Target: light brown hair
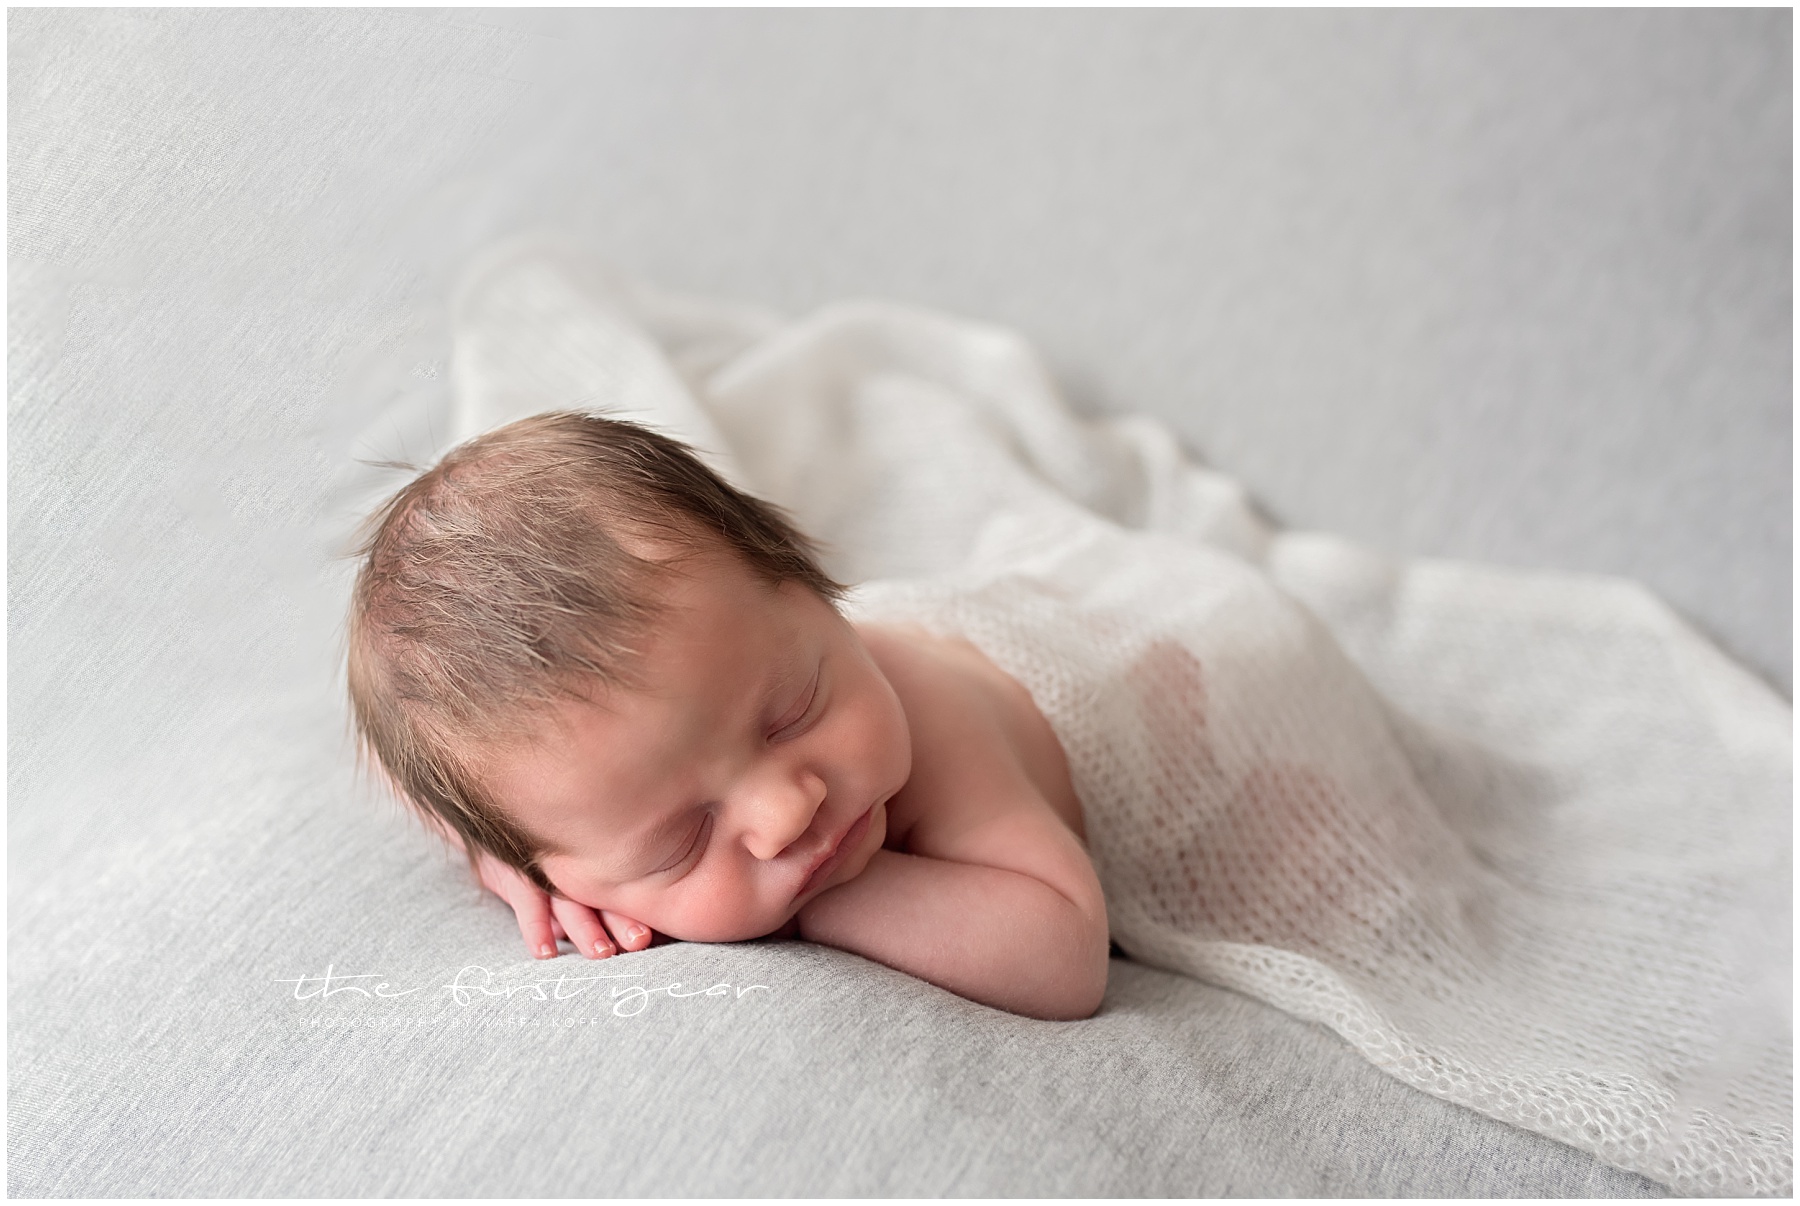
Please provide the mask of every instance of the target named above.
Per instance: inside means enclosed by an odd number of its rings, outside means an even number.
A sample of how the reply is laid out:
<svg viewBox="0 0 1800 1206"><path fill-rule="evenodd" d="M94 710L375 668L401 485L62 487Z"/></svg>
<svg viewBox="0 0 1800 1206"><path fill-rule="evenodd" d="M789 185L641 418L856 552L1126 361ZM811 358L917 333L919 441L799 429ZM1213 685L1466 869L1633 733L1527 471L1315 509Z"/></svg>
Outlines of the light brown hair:
<svg viewBox="0 0 1800 1206"><path fill-rule="evenodd" d="M358 738L409 804L459 838L472 863L480 850L521 871L546 891L555 891L538 864L543 847L486 794L470 766L471 751L528 732L531 719L556 698L586 698L595 685L631 685L635 648L656 616L655 581L683 556L727 548L773 585L796 580L832 601L844 592L818 565L816 548L777 508L732 488L679 442L635 424L574 412L552 412L513 423L463 443L393 496L365 522L347 628L349 692ZM671 558L648 559L627 549L648 544L675 551Z"/></svg>

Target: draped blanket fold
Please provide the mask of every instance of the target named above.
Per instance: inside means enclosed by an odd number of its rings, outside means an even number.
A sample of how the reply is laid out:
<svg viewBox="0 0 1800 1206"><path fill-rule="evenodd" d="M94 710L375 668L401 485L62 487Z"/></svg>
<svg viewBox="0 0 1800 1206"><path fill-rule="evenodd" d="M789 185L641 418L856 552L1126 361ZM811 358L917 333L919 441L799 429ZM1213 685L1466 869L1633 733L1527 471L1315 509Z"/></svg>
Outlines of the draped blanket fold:
<svg viewBox="0 0 1800 1206"><path fill-rule="evenodd" d="M454 439L542 409L586 406L651 424L695 445L728 479L785 507L828 548L827 570L858 585L848 607L857 618L911 622L969 638L1029 689L1067 749L1116 941L1132 958L1229 987L1332 1029L1375 1064L1421 1090L1572 1145L1687 1194L1791 1194L1791 708L1644 590L1625 581L1382 557L1323 534L1278 532L1257 516L1234 480L1193 463L1160 425L1140 418L1083 421L1067 410L1031 349L1008 332L879 302L831 306L802 321L665 294L614 278L575 249L539 239L502 246L472 268L454 304Z"/></svg>

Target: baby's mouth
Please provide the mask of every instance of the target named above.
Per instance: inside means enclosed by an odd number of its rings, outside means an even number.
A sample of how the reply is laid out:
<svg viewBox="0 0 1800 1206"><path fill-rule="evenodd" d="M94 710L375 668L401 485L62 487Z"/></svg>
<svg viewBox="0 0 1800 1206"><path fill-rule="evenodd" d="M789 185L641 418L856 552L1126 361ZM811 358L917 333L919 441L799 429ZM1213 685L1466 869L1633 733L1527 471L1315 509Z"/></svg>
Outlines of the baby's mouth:
<svg viewBox="0 0 1800 1206"><path fill-rule="evenodd" d="M844 833L814 866L796 893L796 899L803 897L828 878L842 861L844 857L858 845L870 826L875 805L873 805L856 819Z"/></svg>

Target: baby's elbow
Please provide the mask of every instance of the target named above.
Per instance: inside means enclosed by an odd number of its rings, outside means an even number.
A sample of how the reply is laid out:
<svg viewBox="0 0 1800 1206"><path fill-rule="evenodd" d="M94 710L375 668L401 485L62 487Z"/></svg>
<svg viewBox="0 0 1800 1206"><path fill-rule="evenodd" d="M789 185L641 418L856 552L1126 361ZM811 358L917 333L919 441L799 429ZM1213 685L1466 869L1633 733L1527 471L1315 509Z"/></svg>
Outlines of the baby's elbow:
<svg viewBox="0 0 1800 1206"><path fill-rule="evenodd" d="M1090 974L1072 978L1044 995L1030 1008L1024 1011L1041 1020L1052 1021L1075 1021L1090 1018L1097 1012L1104 999L1106 987L1106 968L1102 967L1097 975Z"/></svg>
<svg viewBox="0 0 1800 1206"><path fill-rule="evenodd" d="M1108 934L1103 917L1097 930L1091 925L1086 925L1068 948L1072 956L1031 1014L1043 1020L1070 1021L1087 1019L1097 1012L1105 996L1110 965Z"/></svg>
<svg viewBox="0 0 1800 1206"><path fill-rule="evenodd" d="M1108 931L1103 927L1091 948L1084 976L1071 1002L1072 1008L1068 1020L1077 1020L1091 1017L1098 1011L1104 999L1107 988L1110 968L1110 939Z"/></svg>
<svg viewBox="0 0 1800 1206"><path fill-rule="evenodd" d="M1039 1016L1044 1020L1057 1021L1075 1021L1088 1019L1096 1013L1103 1001L1106 988L1105 970L1103 968L1099 976L1072 987Z"/></svg>

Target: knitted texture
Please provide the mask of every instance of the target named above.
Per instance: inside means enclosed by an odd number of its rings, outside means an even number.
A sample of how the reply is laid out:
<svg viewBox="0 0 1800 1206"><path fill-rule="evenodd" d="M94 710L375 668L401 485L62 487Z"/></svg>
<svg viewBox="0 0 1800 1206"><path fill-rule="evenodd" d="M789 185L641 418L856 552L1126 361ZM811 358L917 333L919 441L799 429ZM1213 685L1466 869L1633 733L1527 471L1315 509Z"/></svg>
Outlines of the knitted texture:
<svg viewBox="0 0 1800 1206"><path fill-rule="evenodd" d="M1377 1065L1419 1089L1580 1148L1688 1194L1791 1195L1791 709L1643 590L1627 582L1383 558L1326 535L1277 532L1255 515L1235 481L1192 463L1160 425L1138 418L1080 421L1063 405L1031 349L1010 333L885 304L836 305L798 323L622 284L568 248L527 242L498 250L470 274L456 305L456 439L534 410L587 402L693 441L727 477L787 508L829 549L828 571L860 586L849 606L858 619L914 622L969 639L1028 689L1066 747L1116 940L1133 958L1232 988L1330 1028Z"/></svg>
<svg viewBox="0 0 1800 1206"><path fill-rule="evenodd" d="M1723 1052L1718 1022L1733 970L1716 938L1731 891L1726 860L1705 872L1693 860L1696 843L1720 850L1712 821L1647 810L1631 833L1606 841L1576 795L1542 787L1515 810L1546 854L1501 865L1499 835L1462 834L1450 821L1462 802L1441 807L1417 769L1390 711L1321 625L1253 569L1228 556L1094 529L1016 572L928 584L884 583L865 587L854 604L859 619L913 622L969 639L1031 691L1068 753L1115 939L1133 958L1238 990L1333 1029L1376 1064L1422 1090L1585 1149L1685 1193L1782 1194L1792 1190L1786 1053L1779 1027L1762 1038L1728 1101L1682 1094Z"/></svg>

